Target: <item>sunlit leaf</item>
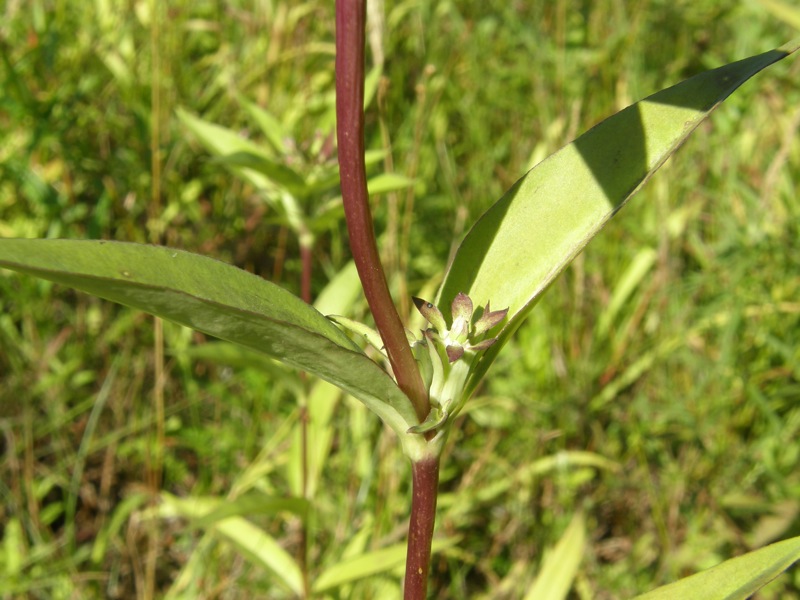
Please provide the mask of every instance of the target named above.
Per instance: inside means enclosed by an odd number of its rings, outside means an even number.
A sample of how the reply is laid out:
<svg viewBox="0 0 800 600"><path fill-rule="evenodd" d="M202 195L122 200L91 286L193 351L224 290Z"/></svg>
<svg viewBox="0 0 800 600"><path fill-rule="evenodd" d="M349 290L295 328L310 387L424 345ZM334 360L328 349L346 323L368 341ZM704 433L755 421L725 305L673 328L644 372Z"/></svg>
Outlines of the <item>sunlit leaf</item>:
<svg viewBox="0 0 800 600"><path fill-rule="evenodd" d="M525 596L525 600L564 600L571 588L584 553L586 541L586 529L584 517L581 513L577 513L554 548L546 555L541 570L534 583L528 590Z"/></svg>
<svg viewBox="0 0 800 600"><path fill-rule="evenodd" d="M275 185L283 188L293 194L301 195L305 194L305 186L303 178L296 172L283 164L269 158L262 154L249 151L238 151L215 157L213 161L227 166L250 170L260 173Z"/></svg>
<svg viewBox="0 0 800 600"><path fill-rule="evenodd" d="M362 289L357 270L353 261L349 261L328 283L319 294L312 305L324 315L336 314L350 315L354 305L362 294Z"/></svg>
<svg viewBox="0 0 800 600"><path fill-rule="evenodd" d="M367 182L369 195L383 193L405 189L413 185L414 181L411 179L402 175L394 173L383 173L369 178Z"/></svg>
<svg viewBox="0 0 800 600"><path fill-rule="evenodd" d="M467 293L478 306L509 307L509 318L500 335L500 342L485 352L474 372L467 391L473 389L510 335L515 331L544 291L605 224L663 163L714 108L745 81L761 70L797 50L800 42L795 42L778 49L703 73L634 104L606 120L540 163L519 180L473 227L459 248L441 289L437 303L445 308L459 292Z"/></svg>
<svg viewBox="0 0 800 600"><path fill-rule="evenodd" d="M599 318L595 334L599 338L604 337L608 332L614 320L619 313L626 301L650 271L657 258L657 252L652 248L643 248L633 258L615 286L607 307L603 311Z"/></svg>
<svg viewBox="0 0 800 600"><path fill-rule="evenodd" d="M744 600L748 598L791 566L800 559L800 537L795 537L765 547L738 557L726 561L716 566L681 580L636 597L637 600L670 600L678 598L685 600Z"/></svg>

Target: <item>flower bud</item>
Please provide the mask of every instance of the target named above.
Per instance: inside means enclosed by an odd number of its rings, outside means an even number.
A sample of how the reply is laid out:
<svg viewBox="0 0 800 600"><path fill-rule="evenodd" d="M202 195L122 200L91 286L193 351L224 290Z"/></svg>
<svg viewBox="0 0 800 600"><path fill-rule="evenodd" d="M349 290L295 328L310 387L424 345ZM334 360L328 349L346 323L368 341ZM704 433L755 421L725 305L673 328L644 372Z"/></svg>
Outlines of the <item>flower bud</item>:
<svg viewBox="0 0 800 600"><path fill-rule="evenodd" d="M471 299L465 293L461 292L456 295L451 306L453 322L450 331L450 336L453 340L463 344L468 340L473 310L473 304Z"/></svg>
<svg viewBox="0 0 800 600"><path fill-rule="evenodd" d="M446 347L446 351L448 358L449 362L452 363L462 357L465 351L464 347L459 345L449 345Z"/></svg>
<svg viewBox="0 0 800 600"><path fill-rule="evenodd" d="M447 330L445 319L439 309L432 303L416 297L411 297L416 307L426 320L441 334Z"/></svg>

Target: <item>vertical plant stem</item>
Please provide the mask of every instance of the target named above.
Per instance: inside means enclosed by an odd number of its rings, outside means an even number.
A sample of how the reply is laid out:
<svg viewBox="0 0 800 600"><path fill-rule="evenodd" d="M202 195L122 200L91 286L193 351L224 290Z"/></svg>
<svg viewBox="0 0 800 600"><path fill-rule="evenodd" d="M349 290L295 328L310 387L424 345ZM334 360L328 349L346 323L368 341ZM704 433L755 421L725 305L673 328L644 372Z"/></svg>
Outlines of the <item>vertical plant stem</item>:
<svg viewBox="0 0 800 600"><path fill-rule="evenodd" d="M426 600L431 551L432 538L434 529L439 477L439 455L424 458L412 464L412 503L409 530L404 588L404 600Z"/></svg>
<svg viewBox="0 0 800 600"><path fill-rule="evenodd" d="M365 294L399 386L409 398L420 421L424 420L430 410L428 396L406 336L405 331L390 294L378 252L368 200L364 154L364 118L363 114L366 0L336 0L336 100L338 155L343 200L352 253Z"/></svg>
<svg viewBox="0 0 800 600"><path fill-rule="evenodd" d="M368 200L364 154L364 117L363 113L366 4L364 0L336 0L336 72L337 132L341 186L352 254L372 313L386 349L399 386L411 400L421 422L430 412L428 395L406 337L405 331L389 292L378 252ZM413 488L404 591L406 600L424 600L426 596L438 486L439 455L426 457L412 463Z"/></svg>

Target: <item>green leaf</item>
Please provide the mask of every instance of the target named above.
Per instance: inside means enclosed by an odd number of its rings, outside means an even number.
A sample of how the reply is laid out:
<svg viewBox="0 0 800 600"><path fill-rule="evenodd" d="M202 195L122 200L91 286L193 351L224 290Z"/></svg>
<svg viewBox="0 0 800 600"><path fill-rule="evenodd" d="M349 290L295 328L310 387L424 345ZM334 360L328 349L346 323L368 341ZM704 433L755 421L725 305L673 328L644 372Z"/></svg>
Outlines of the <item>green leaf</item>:
<svg viewBox="0 0 800 600"><path fill-rule="evenodd" d="M621 470L621 465L600 455L584 451L560 451L554 454L537 460L514 472L512 476L506 476L490 481L486 481L480 486L474 486L467 492L462 492L452 495L442 492L439 496L438 507L443 508L448 508L450 516L463 514L470 511L476 504L489 504L497 501L500 496L507 493L511 488L530 486L533 481L556 474L562 474L570 471L589 468L608 471L615 474Z"/></svg>
<svg viewBox="0 0 800 600"><path fill-rule="evenodd" d="M208 528L221 521L233 517L243 517L252 518L258 515L272 515L282 512L291 512L305 520L308 514L309 506L308 500L298 497L273 497L256 490L252 490L238 497L221 499L212 497L205 498L195 496L185 502L191 502L193 506L204 506L207 510L201 514L192 514L185 512L184 516L191 519L191 527L203 529Z"/></svg>
<svg viewBox="0 0 800 600"><path fill-rule="evenodd" d="M257 124L275 151L280 155L284 155L288 152L284 141L291 136L283 126L279 119L275 117L272 113L240 96L239 101L251 117Z"/></svg>
<svg viewBox="0 0 800 600"><path fill-rule="evenodd" d="M474 371L466 392L472 391L507 339L519 326L544 291L605 224L666 160L714 108L745 81L761 70L795 51L800 43L796 41L781 48L703 73L634 104L601 123L533 168L481 217L463 241L445 278L437 300L440 307L446 307L459 292L467 293L478 307L490 302L494 308L509 308L509 319L499 336L500 341L484 353Z"/></svg>
<svg viewBox="0 0 800 600"><path fill-rule="evenodd" d="M368 188L368 192L370 195L396 191L410 187L414 184L414 180L402 175L394 173L382 173L369 178L367 182Z"/></svg>
<svg viewBox="0 0 800 600"><path fill-rule="evenodd" d="M334 314L349 315L358 299L362 296L362 289L355 263L351 260L333 277L319 294L313 304L318 311L325 315Z"/></svg>
<svg viewBox="0 0 800 600"><path fill-rule="evenodd" d="M328 315L329 319L341 326L346 330L359 337L364 339L367 343L380 352L385 355L384 345L380 334L372 328L358 321L338 315Z"/></svg>
<svg viewBox="0 0 800 600"><path fill-rule="evenodd" d="M585 549L586 537L585 519L581 513L576 513L569 525L555 547L546 556L541 571L525 596L525 600L563 600L567 595L572 585Z"/></svg>
<svg viewBox="0 0 800 600"><path fill-rule="evenodd" d="M280 382L295 393L303 389L304 385L298 379L294 370L262 353L235 343L209 341L200 345L194 345L181 350L183 355L193 360L198 360L219 365L224 365L239 369L255 369L268 374L270 378Z"/></svg>
<svg viewBox="0 0 800 600"><path fill-rule="evenodd" d="M225 340L258 350L289 365L312 373L336 385L362 401L401 435L418 422L412 404L384 370L367 356L343 333L320 313L280 287L242 270L207 257L168 248L116 242L59 240L0 239L0 266L66 285L152 314Z"/></svg>
<svg viewBox="0 0 800 600"><path fill-rule="evenodd" d="M296 171L267 157L263 154L249 151L237 151L232 153L219 156L214 158L215 162L231 167L251 170L259 173L264 176L275 185L295 195L301 196L306 193L304 180Z"/></svg>
<svg viewBox="0 0 800 600"><path fill-rule="evenodd" d="M637 600L671 600L677 598L684 600L743 600L748 598L791 566L800 559L800 537L795 537L768 546L724 562L716 566L681 580L636 597Z"/></svg>
<svg viewBox="0 0 800 600"><path fill-rule="evenodd" d="M216 534L234 546L238 552L246 556L249 560L272 573L293 592L300 595L303 589L303 577L300 569L295 560L279 545L277 541L263 530L239 515L215 520L210 526ZM193 497L182 499L163 492L161 496L163 503L159 512L164 518L175 514L196 521L204 521L210 515L216 514L228 500L216 498Z"/></svg>
<svg viewBox="0 0 800 600"><path fill-rule="evenodd" d="M343 560L324 571L314 582L312 587L314 593L318 594L358 580L370 576L390 571L405 566L407 548L405 544L398 544L393 546L370 552ZM435 539L432 543L432 553L439 552L458 543L459 538L449 538L447 539Z"/></svg>
<svg viewBox="0 0 800 600"><path fill-rule="evenodd" d="M657 259L658 253L652 248L643 248L636 255L625 270L617 283L607 306L599 318L595 333L596 337L601 339L608 333L613 322L621 310L627 299L632 295L636 288L650 271Z"/></svg>
<svg viewBox="0 0 800 600"><path fill-rule="evenodd" d="M11 518L5 521L2 539L3 553L2 552L3 563L3 576L13 579L17 577L22 570L27 557L27 545L23 528L18 518Z"/></svg>
<svg viewBox="0 0 800 600"><path fill-rule="evenodd" d="M326 462L331 455L332 442L336 429L331 422L336 410L340 406L341 390L323 381L317 380L306 397L306 416L298 420L295 424L292 436L292 443L286 467L286 476L293 494L301 497L304 493L306 498L314 498L321 482Z"/></svg>
<svg viewBox="0 0 800 600"><path fill-rule="evenodd" d="M182 109L177 109L176 114L181 122L213 156L218 157L241 153L248 153L262 156L266 159L270 158L259 145L243 137L236 132L229 129L206 121ZM234 172L258 189L269 189L272 185L269 179L254 169L235 166L230 166Z"/></svg>

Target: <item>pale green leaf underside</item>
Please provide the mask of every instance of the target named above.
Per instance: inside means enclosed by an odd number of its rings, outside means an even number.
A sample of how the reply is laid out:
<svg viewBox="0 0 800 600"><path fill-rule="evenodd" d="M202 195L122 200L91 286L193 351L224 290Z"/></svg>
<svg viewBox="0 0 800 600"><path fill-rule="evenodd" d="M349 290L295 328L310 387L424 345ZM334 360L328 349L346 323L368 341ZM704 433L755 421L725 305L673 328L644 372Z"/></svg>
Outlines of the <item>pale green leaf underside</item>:
<svg viewBox="0 0 800 600"><path fill-rule="evenodd" d="M519 325L543 292L604 225L664 162L715 107L746 80L762 69L795 51L800 43L796 43L706 72L653 95L612 116L540 163L519 180L472 228L458 250L440 291L437 303L444 312L458 292L466 292L477 306L485 306L489 300L494 309L509 307L509 318L500 335L501 340L484 354L468 387L473 388L508 337Z"/></svg>
<svg viewBox="0 0 800 600"><path fill-rule="evenodd" d="M417 423L414 408L386 372L367 356L334 325L317 311L283 289L250 273L213 259L174 249L118 242L59 240L0 239L0 266L30 274L150 313L219 338L258 350L296 368L315 374L356 396L400 434Z"/></svg>
<svg viewBox="0 0 800 600"><path fill-rule="evenodd" d="M702 572L636 597L636 600L671 600L677 598L684 600L743 600L748 598L791 566L800 559L800 536L782 541L729 560Z"/></svg>

